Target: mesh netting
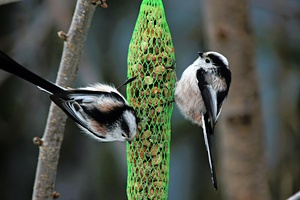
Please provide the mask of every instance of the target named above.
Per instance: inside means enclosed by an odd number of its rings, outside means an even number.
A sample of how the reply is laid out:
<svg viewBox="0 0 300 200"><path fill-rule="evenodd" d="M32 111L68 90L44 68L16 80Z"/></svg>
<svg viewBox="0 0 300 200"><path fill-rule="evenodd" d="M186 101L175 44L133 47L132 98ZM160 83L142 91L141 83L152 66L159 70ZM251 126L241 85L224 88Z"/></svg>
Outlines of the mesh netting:
<svg viewBox="0 0 300 200"><path fill-rule="evenodd" d="M128 199L167 199L168 192L170 149L171 117L173 106L175 79L174 67L175 61L174 49L169 28L165 16L163 4L161 0L143 0L129 47L128 60L128 77L138 76L136 80L127 86L127 98L129 102L136 110L140 119L137 136L131 145L127 145L128 174L127 191Z"/></svg>

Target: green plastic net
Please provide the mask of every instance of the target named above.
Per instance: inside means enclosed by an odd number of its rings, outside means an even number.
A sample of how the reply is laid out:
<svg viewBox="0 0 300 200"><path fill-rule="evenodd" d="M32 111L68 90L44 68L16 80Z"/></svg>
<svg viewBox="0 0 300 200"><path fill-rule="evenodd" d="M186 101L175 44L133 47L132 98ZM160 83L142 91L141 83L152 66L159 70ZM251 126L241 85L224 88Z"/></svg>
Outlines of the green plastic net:
<svg viewBox="0 0 300 200"><path fill-rule="evenodd" d="M168 193L170 151L171 123L171 116L173 108L174 91L175 83L175 71L174 73L175 58L174 49L170 32L165 16L162 0L143 0L138 17L129 46L128 61L128 77L136 77L138 78L127 86L127 98L130 104L135 108L140 119L137 136L131 145L127 145L128 176L127 185L127 193L128 199L167 199Z"/></svg>

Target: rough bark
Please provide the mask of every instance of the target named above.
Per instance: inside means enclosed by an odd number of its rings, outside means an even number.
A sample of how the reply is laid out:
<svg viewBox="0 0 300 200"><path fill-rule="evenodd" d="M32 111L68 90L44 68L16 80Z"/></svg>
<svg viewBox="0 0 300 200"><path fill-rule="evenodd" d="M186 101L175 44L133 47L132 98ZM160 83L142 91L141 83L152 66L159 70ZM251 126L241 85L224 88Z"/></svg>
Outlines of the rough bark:
<svg viewBox="0 0 300 200"><path fill-rule="evenodd" d="M32 199L38 200L39 199L53 199L54 192L56 176L60 150L63 138L63 133L67 116L56 106L52 103L50 107L47 123L40 148L37 168ZM67 36L66 40L64 43L64 47L56 83L57 84L64 87L68 87L73 86L76 76L80 59L94 12L96 7L95 5L91 4L91 1L85 0L78 0L70 27ZM61 37L65 34L62 34Z"/></svg>
<svg viewBox="0 0 300 200"><path fill-rule="evenodd" d="M264 141L262 119L262 114L260 100L259 87L254 62L254 42L249 22L247 0L231 0L227 1L213 0L205 0L203 8L205 15L205 24L209 49L220 52L226 56L229 60L232 73L232 83L229 94L229 98L225 103L218 125L217 139L220 145L218 146L219 154L218 172L221 179L220 189L224 192L226 199L235 200L248 200L270 199L270 196L267 182L266 167L264 151Z"/></svg>

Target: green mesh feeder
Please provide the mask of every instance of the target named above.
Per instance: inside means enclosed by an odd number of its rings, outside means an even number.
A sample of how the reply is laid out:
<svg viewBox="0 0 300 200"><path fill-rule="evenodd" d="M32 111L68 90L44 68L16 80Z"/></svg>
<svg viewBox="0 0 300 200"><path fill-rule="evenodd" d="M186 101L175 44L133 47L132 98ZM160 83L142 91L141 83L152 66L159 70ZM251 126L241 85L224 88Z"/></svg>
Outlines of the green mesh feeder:
<svg viewBox="0 0 300 200"><path fill-rule="evenodd" d="M152 199L167 199L168 193L170 150L171 124L171 117L173 106L175 79L174 65L175 61L174 47L166 19L162 0L143 0L138 17L129 46L128 61L128 77L136 77L138 78L127 86L127 99L131 105L135 108L140 119L137 135L131 145L127 145L128 176L127 185L127 195L129 200Z"/></svg>

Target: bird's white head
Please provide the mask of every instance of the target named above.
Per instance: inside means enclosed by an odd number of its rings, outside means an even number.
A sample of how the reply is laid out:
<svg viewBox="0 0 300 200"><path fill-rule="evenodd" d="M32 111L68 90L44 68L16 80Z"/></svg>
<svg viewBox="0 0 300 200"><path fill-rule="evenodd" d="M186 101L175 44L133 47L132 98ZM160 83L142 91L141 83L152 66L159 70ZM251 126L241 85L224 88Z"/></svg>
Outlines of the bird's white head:
<svg viewBox="0 0 300 200"><path fill-rule="evenodd" d="M135 111L130 109L131 110L127 110L123 113L123 117L126 124L126 128L123 127L123 131L125 131L125 137L128 142L131 142L134 138L136 134L137 130L138 118L136 115Z"/></svg>
<svg viewBox="0 0 300 200"><path fill-rule="evenodd" d="M202 67L207 68L225 67L228 69L229 69L229 63L226 57L221 54L217 52L211 51L207 51L209 52L198 52L199 56L199 57L197 60Z"/></svg>

